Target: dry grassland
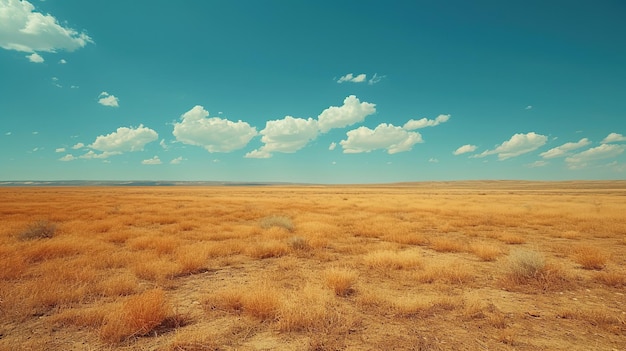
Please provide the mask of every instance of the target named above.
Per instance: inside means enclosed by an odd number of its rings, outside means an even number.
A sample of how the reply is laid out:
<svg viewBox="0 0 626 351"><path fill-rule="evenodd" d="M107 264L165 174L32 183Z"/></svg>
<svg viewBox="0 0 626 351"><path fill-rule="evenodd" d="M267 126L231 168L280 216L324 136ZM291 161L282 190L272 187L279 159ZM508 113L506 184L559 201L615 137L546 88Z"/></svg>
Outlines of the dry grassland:
<svg viewBox="0 0 626 351"><path fill-rule="evenodd" d="M508 350L625 350L626 342L626 181L545 183L489 182L396 184L392 186L196 187L0 188L0 350Z"/></svg>

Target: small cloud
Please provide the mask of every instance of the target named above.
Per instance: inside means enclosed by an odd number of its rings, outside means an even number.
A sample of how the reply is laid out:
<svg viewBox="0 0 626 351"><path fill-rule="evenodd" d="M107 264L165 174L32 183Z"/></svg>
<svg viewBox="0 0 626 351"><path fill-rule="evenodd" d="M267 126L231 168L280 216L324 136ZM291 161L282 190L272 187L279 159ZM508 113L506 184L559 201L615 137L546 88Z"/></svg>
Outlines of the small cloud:
<svg viewBox="0 0 626 351"><path fill-rule="evenodd" d="M356 75L356 76L351 73L349 73L337 79L337 83L351 82L354 83L361 83L366 81L366 74L360 74Z"/></svg>
<svg viewBox="0 0 626 351"><path fill-rule="evenodd" d="M106 135L99 135L96 139L89 147L99 151L109 152L110 154L117 153L138 151L142 151L145 145L158 139L158 134L153 130L142 125L136 128L119 127L116 131Z"/></svg>
<svg viewBox="0 0 626 351"><path fill-rule="evenodd" d="M268 152L264 150L260 149L256 149L245 154L244 158L249 158L266 159L271 157L271 154Z"/></svg>
<svg viewBox="0 0 626 351"><path fill-rule="evenodd" d="M38 135L39 133L39 131L33 131L32 134L34 135Z"/></svg>
<svg viewBox="0 0 626 351"><path fill-rule="evenodd" d="M51 79L56 82L56 81L60 80L56 77L52 77Z"/></svg>
<svg viewBox="0 0 626 351"><path fill-rule="evenodd" d="M581 169L586 167L590 163L596 160L605 159L615 157L623 153L626 148L626 146L622 145L610 144L601 144L600 146L594 147L573 155L565 159L569 169Z"/></svg>
<svg viewBox="0 0 626 351"><path fill-rule="evenodd" d="M328 150L329 149L331 151L335 149L337 145L335 142L332 142L329 146Z"/></svg>
<svg viewBox="0 0 626 351"><path fill-rule="evenodd" d="M532 168L543 167L549 164L549 162L541 160L540 161L536 161L532 163L526 165L527 167Z"/></svg>
<svg viewBox="0 0 626 351"><path fill-rule="evenodd" d="M320 131L325 133L334 128L342 128L363 121L366 117L375 113L376 111L375 104L367 102L362 102L354 95L350 95L344 99L342 106L330 106L320 113L317 118Z"/></svg>
<svg viewBox="0 0 626 351"><path fill-rule="evenodd" d="M449 120L451 116L442 114L438 116L433 120L425 118L418 120L414 120L412 119L405 123L403 127L406 130L412 130L436 126Z"/></svg>
<svg viewBox="0 0 626 351"><path fill-rule="evenodd" d="M164 139L162 139L159 144L164 150L167 150L168 149L168 145L166 143Z"/></svg>
<svg viewBox="0 0 626 351"><path fill-rule="evenodd" d="M99 154L94 152L95 151L91 150L84 154L78 157L84 159L105 159L111 156L118 155L122 153L120 152L108 152L106 151Z"/></svg>
<svg viewBox="0 0 626 351"><path fill-rule="evenodd" d="M455 155L459 155L467 153L474 152L477 148L477 146L476 145L466 144L456 149L453 153Z"/></svg>
<svg viewBox="0 0 626 351"><path fill-rule="evenodd" d="M12 132L8 131L10 132L6 132L5 135L8 136L12 135Z"/></svg>
<svg viewBox="0 0 626 351"><path fill-rule="evenodd" d="M66 152L66 148L56 148L55 151L57 153L61 153Z"/></svg>
<svg viewBox="0 0 626 351"><path fill-rule="evenodd" d="M179 164L184 160L182 156L180 156L176 158L171 160L170 163L171 164Z"/></svg>
<svg viewBox="0 0 626 351"><path fill-rule="evenodd" d="M119 99L113 95L108 94L110 93L104 92L103 92L99 94L98 99L99 97L98 103L104 106L115 107L119 107Z"/></svg>
<svg viewBox="0 0 626 351"><path fill-rule="evenodd" d="M72 89L78 89L79 87L80 86L72 85L69 87Z"/></svg>
<svg viewBox="0 0 626 351"><path fill-rule="evenodd" d="M38 147L34 147L36 148L32 149L32 152L36 152L41 149Z"/></svg>
<svg viewBox="0 0 626 351"><path fill-rule="evenodd" d="M80 142L72 146L72 149L76 150L79 149L83 148L85 145L82 143Z"/></svg>
<svg viewBox="0 0 626 351"><path fill-rule="evenodd" d="M430 163L439 163L439 160L435 158L431 158L427 161Z"/></svg>
<svg viewBox="0 0 626 351"><path fill-rule="evenodd" d="M383 76L385 75L379 76L376 72L373 77L370 80L369 78L368 84L371 85L375 84L379 82L384 78L387 76Z"/></svg>
<svg viewBox="0 0 626 351"><path fill-rule="evenodd" d="M58 159L61 161L68 162L68 161L72 161L76 159L76 157L74 157L74 156L70 154L66 154L66 155Z"/></svg>
<svg viewBox="0 0 626 351"><path fill-rule="evenodd" d="M621 135L623 134L613 133L611 133L600 142L603 144L617 142L622 142L626 141L626 136Z"/></svg>
<svg viewBox="0 0 626 351"><path fill-rule="evenodd" d="M162 163L158 156L154 156L153 158L145 160L144 159L141 163L145 165L157 165L162 164Z"/></svg>
<svg viewBox="0 0 626 351"><path fill-rule="evenodd" d="M554 158L568 155L570 151L586 146L590 144L590 141L586 138L584 138L575 143L573 142L566 143L562 145L549 150L540 154L540 156L546 159Z"/></svg>
<svg viewBox="0 0 626 351"><path fill-rule="evenodd" d="M336 165L338 163L336 161L332 161L331 163L332 165Z"/></svg>
<svg viewBox="0 0 626 351"><path fill-rule="evenodd" d="M533 109L533 106L531 105L529 105L525 107L525 110L529 110Z"/></svg>
<svg viewBox="0 0 626 351"><path fill-rule="evenodd" d="M470 156L473 158L481 158L490 155L497 154L500 161L504 160L524 154L535 150L544 145L547 141L547 136L531 132L526 134L520 133L514 135L508 140L499 145L494 149L485 151L481 154Z"/></svg>
<svg viewBox="0 0 626 351"><path fill-rule="evenodd" d="M36 53L33 53L30 55L25 56L28 58L30 62L37 63L43 63L44 61L43 57Z"/></svg>
<svg viewBox="0 0 626 351"><path fill-rule="evenodd" d="M65 64L68 62L64 59L62 59L57 63L61 64Z"/></svg>
<svg viewBox="0 0 626 351"><path fill-rule="evenodd" d="M373 130L364 126L358 128L347 132L347 139L340 141L344 153L358 153L369 152L379 149L385 149L389 155L401 152L410 151L415 144L423 142L421 134L417 132L410 132L400 127L391 124L381 123Z"/></svg>

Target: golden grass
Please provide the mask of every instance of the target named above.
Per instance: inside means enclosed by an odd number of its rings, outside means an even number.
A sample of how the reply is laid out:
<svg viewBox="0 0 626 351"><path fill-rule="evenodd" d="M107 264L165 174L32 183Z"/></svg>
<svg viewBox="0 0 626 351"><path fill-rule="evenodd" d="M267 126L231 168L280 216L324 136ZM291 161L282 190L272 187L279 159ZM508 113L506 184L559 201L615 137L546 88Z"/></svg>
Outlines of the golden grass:
<svg viewBox="0 0 626 351"><path fill-rule="evenodd" d="M625 182L571 183L474 182L387 185L383 186L79 188L0 188L0 350L24 349L181 350L289 349L293 350L382 349L569 349L572 341L562 330L578 335L576 347L583 349L620 349L626 342L622 307L626 275ZM54 235L21 236L40 219L54 225Z"/></svg>

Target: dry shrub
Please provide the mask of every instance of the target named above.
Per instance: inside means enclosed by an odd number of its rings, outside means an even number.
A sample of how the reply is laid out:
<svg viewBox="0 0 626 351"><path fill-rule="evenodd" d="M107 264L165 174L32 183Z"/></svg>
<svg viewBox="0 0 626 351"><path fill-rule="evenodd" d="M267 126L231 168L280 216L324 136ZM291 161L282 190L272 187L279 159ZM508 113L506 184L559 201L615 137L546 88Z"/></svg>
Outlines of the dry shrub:
<svg viewBox="0 0 626 351"><path fill-rule="evenodd" d="M613 272L600 272L595 275L593 279L595 281L610 287L618 288L622 287L626 287L626 274L612 271Z"/></svg>
<svg viewBox="0 0 626 351"><path fill-rule="evenodd" d="M460 252L465 251L465 247L466 247L465 243L461 243L452 239L448 238L444 238L438 237L440 238L432 238L430 241L430 248L438 252Z"/></svg>
<svg viewBox="0 0 626 351"><path fill-rule="evenodd" d="M289 237L288 244L292 249L304 251L310 249L311 247L308 240L305 238L298 236L294 236L290 238Z"/></svg>
<svg viewBox="0 0 626 351"><path fill-rule="evenodd" d="M385 269L395 269L397 270L414 268L421 266L422 260L419 252L415 250L411 250L398 252L390 250L379 250L366 254L363 258L365 264L372 268Z"/></svg>
<svg viewBox="0 0 626 351"><path fill-rule="evenodd" d="M131 297L119 308L106 315L104 322L100 330L100 335L103 340L110 343L115 343L123 341L133 337L142 336L149 334L157 327L165 322L171 312L170 308L166 301L164 292L160 289L153 289Z"/></svg>
<svg viewBox="0 0 626 351"><path fill-rule="evenodd" d="M278 227L283 228L290 232L294 230L294 226L292 221L289 217L283 216L270 216L260 219L260 226L264 229L268 229L272 227Z"/></svg>
<svg viewBox="0 0 626 351"><path fill-rule="evenodd" d="M209 254L203 246L192 245L190 246L181 247L175 251L175 259L179 266L179 275L184 275L197 273L206 271L207 267L207 262Z"/></svg>
<svg viewBox="0 0 626 351"><path fill-rule="evenodd" d="M520 290L530 292L538 290L543 291L553 291L562 290L568 288L570 284L570 278L562 268L554 264L548 264L542 255L535 251L523 250L516 250L511 253L505 268L506 270L505 275L501 281L504 288L511 290Z"/></svg>
<svg viewBox="0 0 626 351"><path fill-rule="evenodd" d="M277 317L277 327L280 332L296 332L303 331L316 333L340 333L349 328L350 322L333 304L332 296L329 291L323 290L309 285L287 297L280 306Z"/></svg>
<svg viewBox="0 0 626 351"><path fill-rule="evenodd" d="M325 271L324 275L327 286L331 288L337 296L348 296L354 292L354 284L357 278L357 273L353 270L341 268L334 267Z"/></svg>
<svg viewBox="0 0 626 351"><path fill-rule="evenodd" d="M24 230L17 235L20 240L30 240L39 239L52 238L56 232L57 228L56 224L50 222L45 220L40 220L31 224Z"/></svg>
<svg viewBox="0 0 626 351"><path fill-rule="evenodd" d="M252 247L247 250L248 255L254 258L261 259L276 257L280 257L289 253L289 246L285 243L274 240L259 243Z"/></svg>
<svg viewBox="0 0 626 351"><path fill-rule="evenodd" d="M508 277L514 281L520 283L522 283L530 279L536 278L545 270L546 264L544 257L539 253L535 251L525 250L516 250L511 253L508 260L507 273Z"/></svg>
<svg viewBox="0 0 626 351"><path fill-rule="evenodd" d="M522 244L526 242L525 238L519 235L508 233L503 233L497 238L501 241L507 244L516 245Z"/></svg>
<svg viewBox="0 0 626 351"><path fill-rule="evenodd" d="M496 258L502 254L502 250L499 246L491 244L485 243L474 243L469 246L469 251L478 257L483 261L495 261Z"/></svg>
<svg viewBox="0 0 626 351"><path fill-rule="evenodd" d="M594 246L578 246L574 251L574 258L575 262L581 265L583 269L596 270L602 270L605 266L608 259L607 254L603 251L595 247Z"/></svg>

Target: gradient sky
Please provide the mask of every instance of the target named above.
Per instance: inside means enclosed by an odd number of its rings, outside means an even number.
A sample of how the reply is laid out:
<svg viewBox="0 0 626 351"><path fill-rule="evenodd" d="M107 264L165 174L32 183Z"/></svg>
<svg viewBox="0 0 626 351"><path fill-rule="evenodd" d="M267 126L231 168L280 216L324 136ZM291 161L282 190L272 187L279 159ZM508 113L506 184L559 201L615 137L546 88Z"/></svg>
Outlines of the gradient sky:
<svg viewBox="0 0 626 351"><path fill-rule="evenodd" d="M344 183L480 179L625 179L626 173L626 3L622 1L286 1L168 1L0 0L0 180L191 180Z"/></svg>

